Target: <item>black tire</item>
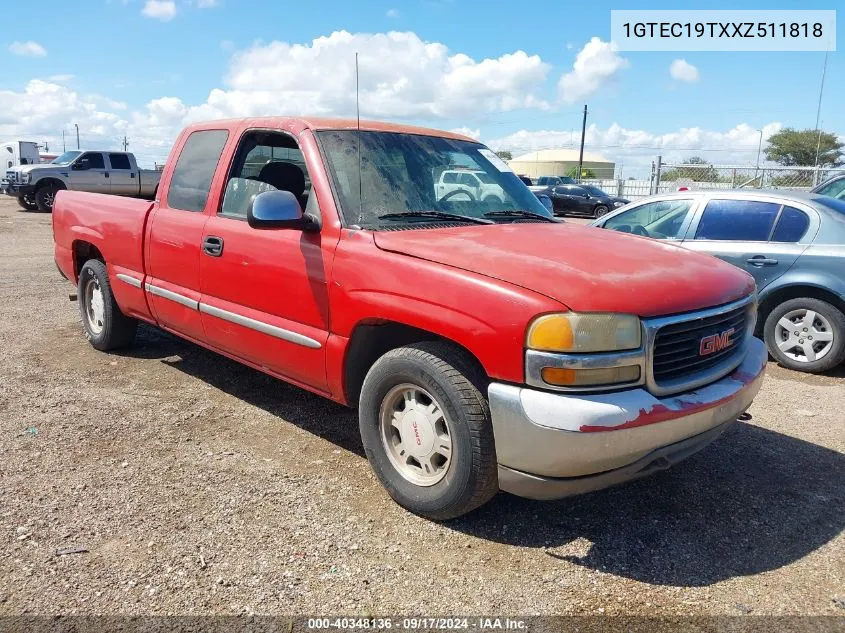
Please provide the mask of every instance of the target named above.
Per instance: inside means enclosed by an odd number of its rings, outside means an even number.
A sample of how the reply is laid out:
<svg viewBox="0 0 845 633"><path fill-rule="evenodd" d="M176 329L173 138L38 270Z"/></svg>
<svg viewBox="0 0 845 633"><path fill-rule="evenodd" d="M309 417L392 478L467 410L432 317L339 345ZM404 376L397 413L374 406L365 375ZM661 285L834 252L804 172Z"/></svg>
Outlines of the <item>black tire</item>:
<svg viewBox="0 0 845 633"><path fill-rule="evenodd" d="M379 358L369 371L363 383L359 404L359 422L363 444L371 466L384 487L396 502L410 511L436 521L448 520L472 511L493 497L498 490L496 454L488 404L483 392L486 388L486 377L476 370L463 352L447 344L438 342L423 342L392 350ZM393 465L382 440L380 411L383 403L391 390L406 383L423 388L438 402L448 422L452 448L447 471L441 480L430 486L417 485L409 480Z"/></svg>
<svg viewBox="0 0 845 633"><path fill-rule="evenodd" d="M81 318L86 337L94 348L103 351L125 347L133 343L137 327L137 321L124 315L118 307L111 290L105 264L98 260L88 260L83 266L80 272L78 286L78 300ZM92 306L89 284L99 289L102 296L102 320L94 323L95 311Z"/></svg>
<svg viewBox="0 0 845 633"><path fill-rule="evenodd" d="M34 211L38 208L35 202L33 194L26 194L18 197L17 200L21 208L28 211Z"/></svg>
<svg viewBox="0 0 845 633"><path fill-rule="evenodd" d="M825 372L837 366L845 360L845 314L836 307L822 300L811 298L796 298L781 303L772 310L766 319L763 330L764 338L769 352L780 365L791 369L811 373ZM798 310L806 310L815 312L826 320L830 327L833 339L830 349L820 358L814 361L802 361L791 358L784 353L778 345L778 323L786 314ZM796 325L796 332L803 333L803 326Z"/></svg>
<svg viewBox="0 0 845 633"><path fill-rule="evenodd" d="M57 191L59 190L55 185L47 184L38 189L35 194L35 202L39 211L47 213L52 211L53 205Z"/></svg>
<svg viewBox="0 0 845 633"><path fill-rule="evenodd" d="M607 214L609 210L608 206L602 205L598 205L594 210L594 217L599 218Z"/></svg>

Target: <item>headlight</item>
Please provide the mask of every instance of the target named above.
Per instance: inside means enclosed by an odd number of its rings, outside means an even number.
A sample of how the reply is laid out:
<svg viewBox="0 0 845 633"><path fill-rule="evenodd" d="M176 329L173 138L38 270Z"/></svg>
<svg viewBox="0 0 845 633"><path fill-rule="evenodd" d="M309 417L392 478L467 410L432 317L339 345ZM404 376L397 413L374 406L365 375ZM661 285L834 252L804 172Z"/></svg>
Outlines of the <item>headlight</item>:
<svg viewBox="0 0 845 633"><path fill-rule="evenodd" d="M641 345L641 327L639 318L633 315L609 313L563 313L541 316L534 320L527 331L526 348L540 351L585 353L594 352L606 352L636 349Z"/></svg>
<svg viewBox="0 0 845 633"><path fill-rule="evenodd" d="M18 174L19 182L20 182L24 184L29 183L31 175L29 172L22 172Z"/></svg>
<svg viewBox="0 0 845 633"><path fill-rule="evenodd" d="M617 201L613 203L614 208L615 207L619 207L624 205L625 203Z"/></svg>

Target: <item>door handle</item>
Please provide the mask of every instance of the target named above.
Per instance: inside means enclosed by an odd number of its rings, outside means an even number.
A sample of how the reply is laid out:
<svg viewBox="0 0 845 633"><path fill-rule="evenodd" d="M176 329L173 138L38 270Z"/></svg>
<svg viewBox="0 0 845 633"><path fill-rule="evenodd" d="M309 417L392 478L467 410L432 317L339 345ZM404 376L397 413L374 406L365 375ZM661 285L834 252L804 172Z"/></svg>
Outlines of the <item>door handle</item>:
<svg viewBox="0 0 845 633"><path fill-rule="evenodd" d="M109 178L109 172L105 172L104 174L105 178Z"/></svg>
<svg viewBox="0 0 845 633"><path fill-rule="evenodd" d="M209 256L218 257L222 256L224 243L222 238L214 236L208 236L204 238L202 245L202 251Z"/></svg>
<svg viewBox="0 0 845 633"><path fill-rule="evenodd" d="M769 266L773 266L779 263L777 259L771 258L765 256L759 255L746 259L747 263L757 267Z"/></svg>

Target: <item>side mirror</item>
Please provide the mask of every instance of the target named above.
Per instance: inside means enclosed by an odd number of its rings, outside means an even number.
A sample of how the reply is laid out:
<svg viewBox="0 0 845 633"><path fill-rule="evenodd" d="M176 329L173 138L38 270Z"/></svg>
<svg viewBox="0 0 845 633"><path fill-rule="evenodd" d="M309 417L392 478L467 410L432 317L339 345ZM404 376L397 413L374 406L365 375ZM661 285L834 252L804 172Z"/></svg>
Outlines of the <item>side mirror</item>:
<svg viewBox="0 0 845 633"><path fill-rule="evenodd" d="M80 160L73 164L72 169L75 170L90 170L90 165L89 160L86 158Z"/></svg>
<svg viewBox="0 0 845 633"><path fill-rule="evenodd" d="M291 192L280 190L260 192L251 200L247 212L247 220L250 227L257 229L293 229L308 232L315 232L320 230L320 220L311 214L304 214L296 197Z"/></svg>

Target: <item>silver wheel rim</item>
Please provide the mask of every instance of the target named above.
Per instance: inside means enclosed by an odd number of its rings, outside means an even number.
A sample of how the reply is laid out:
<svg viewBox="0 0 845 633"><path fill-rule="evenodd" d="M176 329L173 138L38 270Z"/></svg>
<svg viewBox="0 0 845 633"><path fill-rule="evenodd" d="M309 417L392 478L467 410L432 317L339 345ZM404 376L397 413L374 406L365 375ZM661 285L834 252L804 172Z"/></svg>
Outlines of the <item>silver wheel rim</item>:
<svg viewBox="0 0 845 633"><path fill-rule="evenodd" d="M49 191L44 194L44 201L47 207L52 207L54 203L55 194L51 191Z"/></svg>
<svg viewBox="0 0 845 633"><path fill-rule="evenodd" d="M812 310L806 309L797 309L784 314L778 321L775 327L775 342L780 351L787 357L797 362L807 363L819 360L828 354L833 347L834 339L834 332L828 320L822 315Z"/></svg>
<svg viewBox="0 0 845 633"><path fill-rule="evenodd" d="M379 414L381 440L391 464L404 479L418 486L431 486L441 481L448 471L451 463L452 437L449 423L441 406L426 390L416 385L405 383L392 388L383 399Z"/></svg>
<svg viewBox="0 0 845 633"><path fill-rule="evenodd" d="M104 297L99 282L96 277L92 277L86 282L84 297L84 309L90 330L95 334L100 334L104 328Z"/></svg>

